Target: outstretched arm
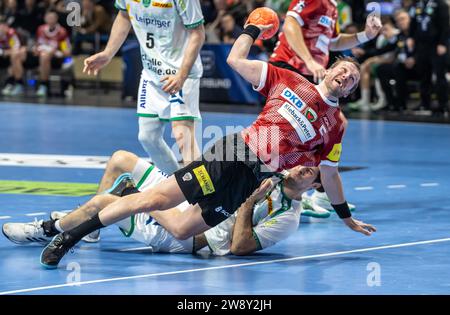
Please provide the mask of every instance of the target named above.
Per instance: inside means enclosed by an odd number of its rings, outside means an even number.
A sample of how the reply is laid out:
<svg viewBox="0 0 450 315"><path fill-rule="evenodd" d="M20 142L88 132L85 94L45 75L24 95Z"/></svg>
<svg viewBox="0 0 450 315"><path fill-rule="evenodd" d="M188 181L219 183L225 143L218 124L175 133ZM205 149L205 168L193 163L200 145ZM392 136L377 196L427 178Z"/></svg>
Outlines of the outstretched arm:
<svg viewBox="0 0 450 315"><path fill-rule="evenodd" d="M330 42L330 51L340 51L349 49L353 48L370 40L376 37L380 31L382 27L381 20L375 15L369 15L366 20L365 30L362 32L354 34L340 34L335 41Z"/></svg>
<svg viewBox="0 0 450 315"><path fill-rule="evenodd" d="M339 216L349 228L355 231L363 234L369 236L376 231L375 227L369 224L353 219L347 205L348 214L343 216L338 209L343 207L346 202L344 195L342 183L337 167L335 167L324 165L320 166L322 184L332 204Z"/></svg>
<svg viewBox="0 0 450 315"><path fill-rule="evenodd" d="M254 41L250 35L246 34L241 34L238 38L233 45L230 53L227 59L227 63L246 80L254 86L259 86L260 82L261 74L263 67L263 62L255 60L248 60L247 58L251 47Z"/></svg>

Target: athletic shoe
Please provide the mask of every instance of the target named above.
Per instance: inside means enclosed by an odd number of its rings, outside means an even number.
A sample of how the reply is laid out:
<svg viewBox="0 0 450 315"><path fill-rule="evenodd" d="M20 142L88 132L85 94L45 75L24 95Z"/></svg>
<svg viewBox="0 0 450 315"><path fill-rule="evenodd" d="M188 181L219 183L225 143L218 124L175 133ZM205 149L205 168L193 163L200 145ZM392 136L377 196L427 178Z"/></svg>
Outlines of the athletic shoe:
<svg viewBox="0 0 450 315"><path fill-rule="evenodd" d="M30 223L5 223L2 228L2 231L6 238L13 242L17 244L23 244L34 243L48 244L52 238L45 235L43 224L43 220L39 220L35 219L35 221Z"/></svg>
<svg viewBox="0 0 450 315"><path fill-rule="evenodd" d="M15 85L11 91L9 95L12 96L19 96L23 95L25 90L24 91L24 86L21 84L15 84Z"/></svg>
<svg viewBox="0 0 450 315"><path fill-rule="evenodd" d="M97 231L92 232L81 239L85 242L90 243L95 243L100 241L100 230L95 230ZM50 218L53 220L59 220L68 215L69 214L68 212L56 211L52 211L50 215Z"/></svg>
<svg viewBox="0 0 450 315"><path fill-rule="evenodd" d="M139 192L139 191L135 186L134 182L130 173L123 173L116 179L111 188L105 191L104 193L110 194L121 197Z"/></svg>
<svg viewBox="0 0 450 315"><path fill-rule="evenodd" d="M326 193L324 192L314 191L314 192L311 196L312 201L317 205L329 211L334 212L334 210L328 197ZM356 207L352 204L348 203L350 210L350 211L354 211Z"/></svg>
<svg viewBox="0 0 450 315"><path fill-rule="evenodd" d="M43 267L47 269L56 269L60 261L71 248L76 245L76 241L67 233L60 233L54 237L51 241L44 249L41 254L40 258L40 262Z"/></svg>
<svg viewBox="0 0 450 315"><path fill-rule="evenodd" d="M9 83L2 89L2 92L1 92L3 96L9 96L11 92L14 87L14 85Z"/></svg>
<svg viewBox="0 0 450 315"><path fill-rule="evenodd" d="M369 104L365 102L361 101L363 100L359 100L355 102L348 103L348 105L347 105L350 110L354 111L369 112L370 110Z"/></svg>
<svg viewBox="0 0 450 315"><path fill-rule="evenodd" d="M304 223L308 223L323 222L325 218L326 219L330 217L331 213L331 212L315 204L311 197L304 193L302 196L302 209L301 213L300 222Z"/></svg>
<svg viewBox="0 0 450 315"><path fill-rule="evenodd" d="M42 84L41 84L38 89L36 93L36 96L41 97L46 97L47 95L47 86L46 86Z"/></svg>

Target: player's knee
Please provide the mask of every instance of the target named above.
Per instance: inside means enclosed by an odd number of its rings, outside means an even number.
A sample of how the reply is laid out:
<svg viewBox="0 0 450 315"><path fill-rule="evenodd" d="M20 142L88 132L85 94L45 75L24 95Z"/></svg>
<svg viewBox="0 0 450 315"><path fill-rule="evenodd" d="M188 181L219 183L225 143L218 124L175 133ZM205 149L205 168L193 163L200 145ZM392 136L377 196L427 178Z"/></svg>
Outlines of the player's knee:
<svg viewBox="0 0 450 315"><path fill-rule="evenodd" d="M122 170L124 165L127 165L128 162L134 158L135 158L135 155L127 151L123 150L119 150L115 152L114 152L110 160L110 164L114 169L119 171Z"/></svg>

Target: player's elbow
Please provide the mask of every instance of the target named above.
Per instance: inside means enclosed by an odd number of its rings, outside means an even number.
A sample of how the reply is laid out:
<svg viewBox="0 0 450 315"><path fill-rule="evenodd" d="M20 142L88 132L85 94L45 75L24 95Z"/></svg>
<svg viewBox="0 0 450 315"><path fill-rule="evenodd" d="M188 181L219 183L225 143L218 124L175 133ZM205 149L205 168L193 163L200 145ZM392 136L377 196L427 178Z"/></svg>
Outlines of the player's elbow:
<svg viewBox="0 0 450 315"><path fill-rule="evenodd" d="M239 256L243 256L250 255L255 251L255 247L250 244L250 242L243 241L239 241L237 242L232 242L231 246L230 251L233 255Z"/></svg>
<svg viewBox="0 0 450 315"><path fill-rule="evenodd" d="M227 59L226 61L229 66L235 70L237 69L238 59L238 58L234 56L231 54L230 54Z"/></svg>

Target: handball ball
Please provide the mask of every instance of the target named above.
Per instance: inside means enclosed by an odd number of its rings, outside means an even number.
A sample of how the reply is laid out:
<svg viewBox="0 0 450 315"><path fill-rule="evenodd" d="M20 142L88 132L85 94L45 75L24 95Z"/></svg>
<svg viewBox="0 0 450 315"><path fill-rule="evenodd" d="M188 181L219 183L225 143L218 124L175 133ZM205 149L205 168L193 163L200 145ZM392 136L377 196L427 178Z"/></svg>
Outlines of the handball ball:
<svg viewBox="0 0 450 315"><path fill-rule="evenodd" d="M268 25L273 24L273 27L263 32L260 37L261 39L265 40L269 39L275 35L278 31L280 22L276 12L268 7L260 7L251 12L247 20L246 24L263 25Z"/></svg>

